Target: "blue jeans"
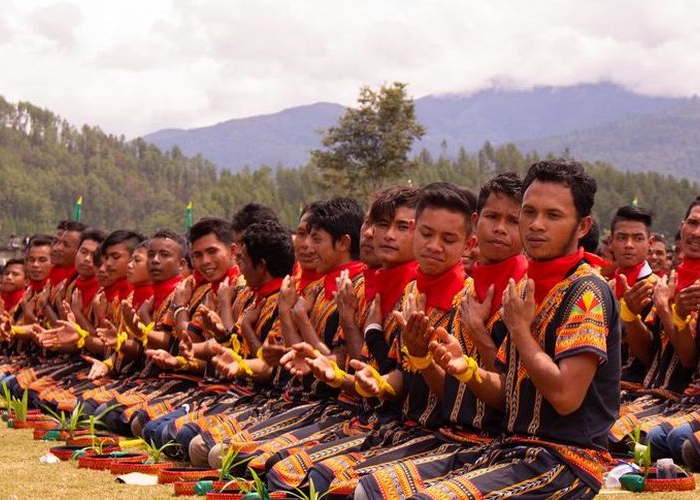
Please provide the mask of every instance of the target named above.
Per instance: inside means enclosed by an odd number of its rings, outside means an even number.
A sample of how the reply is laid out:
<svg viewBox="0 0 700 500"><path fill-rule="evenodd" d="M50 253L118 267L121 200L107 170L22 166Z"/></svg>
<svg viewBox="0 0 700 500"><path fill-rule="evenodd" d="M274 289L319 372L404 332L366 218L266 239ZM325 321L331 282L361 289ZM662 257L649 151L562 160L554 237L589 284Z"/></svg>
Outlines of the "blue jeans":
<svg viewBox="0 0 700 500"><path fill-rule="evenodd" d="M671 457L676 464L683 464L682 451L683 444L693 433L691 425L686 423L667 431L661 426L655 426L647 433L647 442L651 447L651 456L653 461L662 458Z"/></svg>

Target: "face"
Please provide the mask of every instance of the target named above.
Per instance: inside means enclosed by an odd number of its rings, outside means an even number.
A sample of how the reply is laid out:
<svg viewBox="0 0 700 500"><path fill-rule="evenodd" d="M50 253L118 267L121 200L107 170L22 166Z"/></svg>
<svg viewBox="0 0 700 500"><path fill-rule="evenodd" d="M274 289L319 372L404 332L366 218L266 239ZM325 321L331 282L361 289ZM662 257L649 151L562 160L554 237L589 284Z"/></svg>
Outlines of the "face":
<svg viewBox="0 0 700 500"><path fill-rule="evenodd" d="M216 234L210 233L196 240L191 246L191 254L193 266L208 282L217 282L222 280L226 275L231 265L233 253L235 245L228 245L217 238Z"/></svg>
<svg viewBox="0 0 700 500"><path fill-rule="evenodd" d="M167 238L155 238L150 240L147 255L147 263L148 273L154 283L164 282L180 274L184 265L184 258L182 257L180 248L177 242Z"/></svg>
<svg viewBox="0 0 700 500"><path fill-rule="evenodd" d="M2 276L2 280L0 284L0 290L4 293L8 293L20 290L24 287L25 276L24 267L20 264L13 264L5 267Z"/></svg>
<svg viewBox="0 0 700 500"><path fill-rule="evenodd" d="M525 191L522 204L520 219L520 234L526 252L533 260L550 260L571 254L577 249L578 241L589 231L592 221L591 216L583 217L579 221L571 191L567 186L558 183L534 181Z"/></svg>
<svg viewBox="0 0 700 500"><path fill-rule="evenodd" d="M469 237L467 223L463 214L440 208L428 208L424 209L416 223L413 242L414 254L422 271L427 274L432 275L442 274L452 268L456 263L461 261L462 256L469 247Z"/></svg>
<svg viewBox="0 0 700 500"><path fill-rule="evenodd" d="M94 264L94 253L99 247L99 243L89 239L85 239L80 245L75 257L75 266L77 271L81 278L86 279L90 279L95 275L96 271Z"/></svg>
<svg viewBox="0 0 700 500"><path fill-rule="evenodd" d="M128 264L131 258L131 253L128 247L124 243L119 243L106 248L105 254L103 257L104 267L111 285L126 277Z"/></svg>
<svg viewBox="0 0 700 500"><path fill-rule="evenodd" d="M315 267L317 272L324 274L328 273L347 261L350 245L350 237L344 234L338 241L332 242L332 237L326 230L314 228L310 232L312 246L315 256Z"/></svg>
<svg viewBox="0 0 700 500"><path fill-rule="evenodd" d="M115 282L112 281L107 273L106 266L104 259L100 259L96 265L96 276L99 284L103 289L110 286Z"/></svg>
<svg viewBox="0 0 700 500"><path fill-rule="evenodd" d="M648 262L653 272L665 271L668 263L668 256L666 246L663 241L656 241L651 243L649 253Z"/></svg>
<svg viewBox="0 0 700 500"><path fill-rule="evenodd" d="M294 239L294 249L296 261L297 261L303 270L311 270L315 269L315 256L311 242L310 232L307 222L309 214L307 213L302 216L299 222Z"/></svg>
<svg viewBox="0 0 700 500"><path fill-rule="evenodd" d="M688 216L681 224L681 241L680 246L682 255L689 258L694 259L700 258L700 206L695 206L690 212Z"/></svg>
<svg viewBox="0 0 700 500"><path fill-rule="evenodd" d="M37 282L47 279L50 273L51 267L51 246L34 246L29 249L26 258L26 269L30 280Z"/></svg>
<svg viewBox="0 0 700 500"><path fill-rule="evenodd" d="M462 256L462 260L465 270L469 276L471 274L474 263L479 261L480 256L479 251L479 245L471 244L465 251Z"/></svg>
<svg viewBox="0 0 700 500"><path fill-rule="evenodd" d="M141 247L135 249L130 258L127 265L126 277L130 284L135 286L149 283L151 280L148 269L148 249Z"/></svg>
<svg viewBox="0 0 700 500"><path fill-rule="evenodd" d="M480 262L484 264L491 264L502 261L522 252L522 244L519 229L519 219L520 205L519 201L504 194L495 192L489 195L479 215L473 217L476 230Z"/></svg>
<svg viewBox="0 0 700 500"><path fill-rule="evenodd" d="M360 260L371 268L376 268L381 266L381 263L375 252L374 239L374 234L375 228L373 224L372 225L366 217L361 227L360 238Z"/></svg>
<svg viewBox="0 0 700 500"><path fill-rule="evenodd" d="M612 238L611 248L617 265L623 268L633 267L646 260L649 253L649 237L647 229L643 223L636 221L628 221L624 220L616 223Z"/></svg>
<svg viewBox="0 0 700 500"><path fill-rule="evenodd" d="M386 218L377 221L374 225L374 242L375 252L380 261L383 268L391 268L409 261L413 259L413 240L415 221L415 209L407 207L397 207L393 220Z"/></svg>
<svg viewBox="0 0 700 500"><path fill-rule="evenodd" d="M259 287L264 284L266 273L266 269L264 263L260 262L256 265L253 261L248 253L246 246L242 244L240 255L239 266L248 286L254 289Z"/></svg>
<svg viewBox="0 0 700 500"><path fill-rule="evenodd" d="M74 265L75 257L80 241L80 233L75 231L70 231L58 230L51 248L51 261L53 265L60 267L69 267Z"/></svg>

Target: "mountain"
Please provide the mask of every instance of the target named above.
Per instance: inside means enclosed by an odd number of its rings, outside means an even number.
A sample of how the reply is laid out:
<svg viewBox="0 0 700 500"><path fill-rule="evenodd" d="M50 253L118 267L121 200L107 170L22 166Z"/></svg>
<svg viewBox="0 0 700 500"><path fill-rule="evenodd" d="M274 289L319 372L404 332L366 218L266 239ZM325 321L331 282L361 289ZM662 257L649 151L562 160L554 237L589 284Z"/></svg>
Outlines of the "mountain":
<svg viewBox="0 0 700 500"><path fill-rule="evenodd" d="M694 100L640 95L610 83L600 83L560 87L538 87L528 90L491 89L468 95L425 96L415 101L418 120L427 127L426 136L414 146L416 152L424 148L434 154L445 153L453 157L461 146L473 152L487 141L497 144L516 142L529 150L545 153L564 150L568 144L581 144L580 150L586 159L594 159L600 150L614 150L616 142L637 145L626 149L629 153L616 156L623 164L613 164L636 170L652 170L662 164L638 161L655 142L639 144L637 126L647 130L643 137L654 137L654 124L670 126L677 115L680 121L673 126L674 130L690 128L683 136L692 136L693 121L682 117ZM147 135L143 138L166 150L176 145L188 156L199 154L224 169L238 171L245 166L276 165L297 166L307 162L309 151L320 146L320 131L336 123L344 108L338 104L320 103L288 109L274 114L231 120L207 127L187 130L167 129ZM675 165L663 165L665 172L698 178L698 174L683 164L675 171ZM671 136L662 149L679 149ZM684 156L690 158L694 153L691 147ZM612 129L623 136L610 135Z"/></svg>

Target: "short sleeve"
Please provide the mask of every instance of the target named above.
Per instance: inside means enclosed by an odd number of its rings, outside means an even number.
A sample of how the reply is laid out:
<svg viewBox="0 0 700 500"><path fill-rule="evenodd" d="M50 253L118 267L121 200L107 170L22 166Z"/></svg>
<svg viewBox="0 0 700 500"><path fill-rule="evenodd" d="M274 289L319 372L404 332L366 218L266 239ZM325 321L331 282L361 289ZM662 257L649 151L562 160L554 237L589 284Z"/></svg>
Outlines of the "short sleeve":
<svg viewBox="0 0 700 500"><path fill-rule="evenodd" d="M557 330L555 349L555 361L582 353L592 353L599 357L601 364L607 360L607 337L610 330L608 316L610 305L606 302L611 300L610 294L606 297L603 291L594 283L583 283L567 298L561 326Z"/></svg>

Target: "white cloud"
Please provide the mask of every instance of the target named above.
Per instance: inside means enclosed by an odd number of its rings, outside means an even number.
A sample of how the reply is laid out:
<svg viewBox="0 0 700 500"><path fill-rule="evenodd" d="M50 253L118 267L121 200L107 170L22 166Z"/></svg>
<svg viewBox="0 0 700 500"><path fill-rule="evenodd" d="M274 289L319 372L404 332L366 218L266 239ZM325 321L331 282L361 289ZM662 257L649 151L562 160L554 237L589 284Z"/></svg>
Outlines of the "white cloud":
<svg viewBox="0 0 700 500"><path fill-rule="evenodd" d="M236 117L272 112L291 106L320 101L353 102L359 86L406 80L412 94L472 92L495 84L519 87L611 80L643 93L692 96L700 86L700 4L690 1L627 1L555 2L544 0L514 2L505 0L477 1L359 0L354 2L237 0L227 1L163 0L114 2L103 0L65 2L0 0L0 94L11 100L28 100L56 111L77 125L85 122L99 125L105 130L130 137L166 127L197 127Z"/></svg>

